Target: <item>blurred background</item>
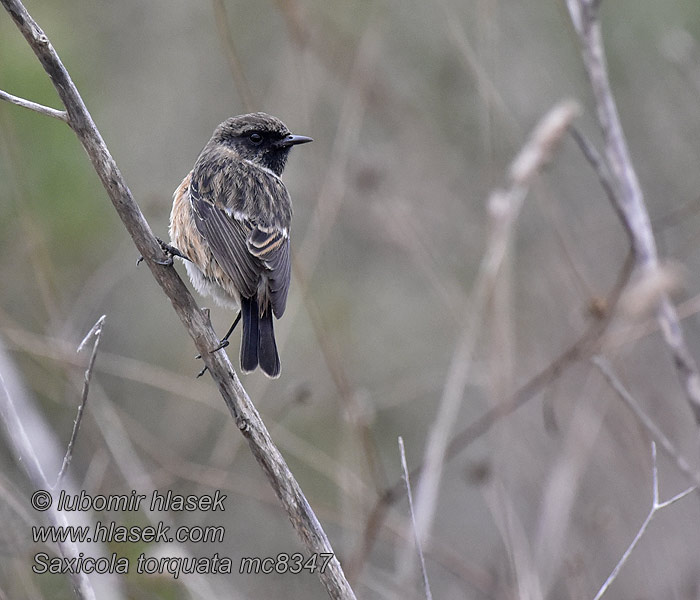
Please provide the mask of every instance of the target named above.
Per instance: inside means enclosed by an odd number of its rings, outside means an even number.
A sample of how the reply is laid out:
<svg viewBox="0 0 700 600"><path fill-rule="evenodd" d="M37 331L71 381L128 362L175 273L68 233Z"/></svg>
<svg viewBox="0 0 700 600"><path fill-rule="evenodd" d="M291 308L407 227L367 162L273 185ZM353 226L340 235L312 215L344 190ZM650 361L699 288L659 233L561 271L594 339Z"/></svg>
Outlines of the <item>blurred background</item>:
<svg viewBox="0 0 700 600"><path fill-rule="evenodd" d="M449 439L513 396L597 324L628 254L628 240L595 174L569 136L526 198L506 262L485 310L473 315L472 291L489 234L487 198L506 181L507 167L536 123L559 99L575 98L584 110L575 123L600 149L601 140L576 38L563 1L417 0L105 1L27 2L62 58L155 234L166 238L171 196L219 122L232 115L263 109L315 142L292 151L284 179L295 203L292 236L295 266L287 312L277 326L283 376L272 382L256 372L241 379L325 528L359 598L422 598L407 505L401 492L379 520L367 524L380 496L402 479L398 435L404 439L409 470L420 466L458 341L470 318L481 323L461 409L444 434ZM55 480L76 413L89 351L75 350L100 315L107 315L87 406L66 485L93 495L172 490L179 494L227 493L225 513L137 512L68 515L84 523L219 525L227 532L222 543L85 545L87 555L158 556L232 557L233 575L141 575L92 578L102 598L326 598L315 574L237 574L241 558L305 552L208 376L198 379L194 346L124 230L75 135L64 123L0 102L0 337L3 378L51 482ZM435 599L521 597L592 598L626 549L652 506L651 440L588 358L568 360L541 382L532 397L446 461L425 558ZM602 17L612 84L662 256L682 281L675 296L691 352L700 358L699 298L700 284L700 4L693 0L603 2ZM598 345L639 404L697 470L698 433L668 352L648 313L620 310ZM659 512L606 595L610 598L700 598L700 505L693 495ZM36 552L57 556L56 546L31 542L31 527L45 521L28 503L34 487L4 436L0 449L0 598L74 598L66 575L34 575L31 570ZM4 10L0 14L0 89L59 109L57 93ZM659 454L661 500L691 485L667 456ZM222 335L235 316L198 297ZM227 351L237 366L239 333Z"/></svg>

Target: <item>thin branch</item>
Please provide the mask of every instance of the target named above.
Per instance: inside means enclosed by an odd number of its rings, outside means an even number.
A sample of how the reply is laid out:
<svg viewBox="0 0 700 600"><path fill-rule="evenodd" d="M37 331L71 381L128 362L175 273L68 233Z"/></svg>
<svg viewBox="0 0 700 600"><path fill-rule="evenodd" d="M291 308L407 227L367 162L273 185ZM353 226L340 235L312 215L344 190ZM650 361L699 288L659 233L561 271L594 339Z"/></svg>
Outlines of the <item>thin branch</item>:
<svg viewBox="0 0 700 600"><path fill-rule="evenodd" d="M193 340L237 425L248 441L252 452L286 511L293 526L308 553L334 553L329 541L304 495L240 382L225 352L209 352L219 344L207 313L199 309L189 291L165 256L126 184L68 73L47 37L19 0L0 0L36 55L49 76L66 108L68 122L86 151L112 203L156 280L170 300L176 312ZM338 559L334 556L323 573L317 573L331 598L354 599L354 594L346 579Z"/></svg>
<svg viewBox="0 0 700 600"><path fill-rule="evenodd" d="M0 89L0 99L8 102L50 117L55 118L64 122L68 122L68 117L66 111L57 110L25 99L8 93Z"/></svg>
<svg viewBox="0 0 700 600"><path fill-rule="evenodd" d="M82 392L77 414L64 458L55 483L52 489L58 488L66 471L69 466L72 459L74 447L84 412L85 407L87 403L90 381L96 358L99 344L106 315L102 315L84 338L77 348L77 352L81 351L87 343L90 338L94 336L95 340L87 368L85 372Z"/></svg>
<svg viewBox="0 0 700 600"><path fill-rule="evenodd" d="M580 40L583 61L595 99L598 119L604 138L606 160L617 192L614 207L631 236L637 267L643 277L652 274L659 268L657 248L639 180L632 162L609 81L599 15L599 2L595 0L566 0L571 18ZM686 344L676 310L666 293L661 293L655 315L670 353L688 402L698 424L700 425L700 376L697 365Z"/></svg>
<svg viewBox="0 0 700 600"><path fill-rule="evenodd" d="M595 355L591 360L600 371L622 401L633 413L639 422L654 440L659 443L668 456L673 459L677 467L700 490L700 473L694 470L669 439L656 424L642 409L639 404L618 378L609 360L601 355Z"/></svg>
<svg viewBox="0 0 700 600"><path fill-rule="evenodd" d="M697 486L691 487L663 502L659 502L659 495L658 474L656 454L656 444L652 441L652 506L645 520L632 541L594 598L594 600L599 600L615 580L637 544L644 534L657 511L667 507L687 496L692 492L698 490Z"/></svg>
<svg viewBox="0 0 700 600"><path fill-rule="evenodd" d="M425 593L427 599L432 600L432 594L427 574L421 541L418 536L410 480L406 459L403 439L400 435L398 439L403 477L405 484L409 507L414 538L419 558Z"/></svg>
<svg viewBox="0 0 700 600"><path fill-rule="evenodd" d="M579 147L582 153L593 169L598 177L599 181L613 208L615 209L632 245L634 244L634 235L628 223L620 209L620 204L615 186L610 173L604 160L590 141L577 127L573 126L568 130L571 136Z"/></svg>

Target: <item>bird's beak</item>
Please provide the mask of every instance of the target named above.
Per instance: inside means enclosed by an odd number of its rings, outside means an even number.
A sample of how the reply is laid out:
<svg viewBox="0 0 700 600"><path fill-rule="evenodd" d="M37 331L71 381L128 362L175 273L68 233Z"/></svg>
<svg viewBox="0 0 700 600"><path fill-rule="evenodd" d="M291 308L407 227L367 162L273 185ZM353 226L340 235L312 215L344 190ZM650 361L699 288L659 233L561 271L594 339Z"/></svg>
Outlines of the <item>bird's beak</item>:
<svg viewBox="0 0 700 600"><path fill-rule="evenodd" d="M297 145L314 141L312 138L306 136L290 134L278 142L277 141L277 146L281 148L292 147L290 146Z"/></svg>

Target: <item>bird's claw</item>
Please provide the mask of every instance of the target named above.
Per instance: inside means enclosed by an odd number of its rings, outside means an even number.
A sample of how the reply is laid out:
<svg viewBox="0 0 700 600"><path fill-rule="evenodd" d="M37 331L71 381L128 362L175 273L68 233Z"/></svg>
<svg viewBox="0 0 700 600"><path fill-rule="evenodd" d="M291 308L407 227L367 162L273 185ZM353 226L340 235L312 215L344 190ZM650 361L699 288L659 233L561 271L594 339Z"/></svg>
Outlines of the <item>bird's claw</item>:
<svg viewBox="0 0 700 600"><path fill-rule="evenodd" d="M171 266L174 262L174 256L180 257L186 260L190 260L186 256L175 247L165 242L157 237L157 240L162 250L165 255L165 259L154 258L152 259L154 263L164 266ZM137 267L144 260L144 256L140 255L136 262Z"/></svg>
<svg viewBox="0 0 700 600"><path fill-rule="evenodd" d="M178 257L184 260L190 260L187 256L174 246L165 242L159 238L156 238L159 243L161 248L168 258L169 262L168 264L173 264L173 257L177 256Z"/></svg>
<svg viewBox="0 0 700 600"><path fill-rule="evenodd" d="M216 345L218 346L209 352L212 353L217 352L217 351L227 347L230 343L228 339L222 339L218 345Z"/></svg>
<svg viewBox="0 0 700 600"><path fill-rule="evenodd" d="M208 352L212 354L222 349L227 347L230 343L228 339L222 339L217 346L213 349ZM202 354L197 354L194 359L200 359L202 358Z"/></svg>
<svg viewBox="0 0 700 600"><path fill-rule="evenodd" d="M167 258L166 258L162 260L158 259L154 259L154 263L164 266L169 266L173 265L174 261L172 255L167 254Z"/></svg>

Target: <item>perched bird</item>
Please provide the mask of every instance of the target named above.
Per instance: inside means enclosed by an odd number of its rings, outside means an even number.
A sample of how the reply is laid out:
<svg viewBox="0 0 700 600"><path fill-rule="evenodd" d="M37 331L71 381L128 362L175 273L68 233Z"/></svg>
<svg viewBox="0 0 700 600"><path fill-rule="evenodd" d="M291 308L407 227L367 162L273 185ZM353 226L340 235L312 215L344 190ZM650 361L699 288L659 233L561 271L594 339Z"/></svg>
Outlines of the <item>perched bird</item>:
<svg viewBox="0 0 700 600"><path fill-rule="evenodd" d="M280 375L280 363L273 330L273 315L279 319L284 312L290 283L290 227L292 207L288 191L280 178L292 146L313 141L309 137L292 134L281 120L261 112L229 118L218 126L199 156L192 170L175 191L169 229L173 253L185 259L186 269L194 287L200 294L210 296L219 304L239 311L235 321L217 349L227 346L230 335L241 317L243 327L240 355L241 369L247 373L259 366L265 374L274 378Z"/></svg>

